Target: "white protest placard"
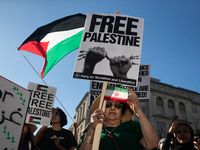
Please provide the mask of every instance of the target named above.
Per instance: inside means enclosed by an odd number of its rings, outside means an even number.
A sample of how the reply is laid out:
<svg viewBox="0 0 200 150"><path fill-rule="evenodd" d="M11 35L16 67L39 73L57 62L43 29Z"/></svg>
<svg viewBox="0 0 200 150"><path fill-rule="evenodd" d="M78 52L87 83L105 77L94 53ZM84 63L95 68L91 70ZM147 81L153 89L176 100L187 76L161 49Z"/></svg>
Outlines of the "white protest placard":
<svg viewBox="0 0 200 150"><path fill-rule="evenodd" d="M149 102L150 98L150 65L148 64L142 64L144 65L140 65L139 75L138 80L138 85L137 87L124 85L120 84L112 83L110 85L122 88L126 88L128 87L133 90L136 94L140 102L141 103L145 102ZM103 86L103 82L93 81L91 81L90 84L90 88L88 102L88 109L90 109L94 100L101 94L102 88Z"/></svg>
<svg viewBox="0 0 200 150"><path fill-rule="evenodd" d="M84 28L84 31L75 66L73 74L73 78L101 81L110 82L135 86L137 85L138 76L141 54L143 34L144 19L125 15L114 14L110 15L104 14L95 14L89 13L87 16Z"/></svg>
<svg viewBox="0 0 200 150"><path fill-rule="evenodd" d="M0 120L0 146L2 150L18 150L18 147L23 129L24 121L25 123L26 114L28 106L30 94L30 92L24 88L16 84L1 76L0 77L0 111L1 115Z"/></svg>
<svg viewBox="0 0 200 150"><path fill-rule="evenodd" d="M26 123L36 124L41 125L47 126L50 124L51 116L51 110L54 104L57 88L39 84L29 82L27 90L31 91L30 101L29 106L27 112Z"/></svg>

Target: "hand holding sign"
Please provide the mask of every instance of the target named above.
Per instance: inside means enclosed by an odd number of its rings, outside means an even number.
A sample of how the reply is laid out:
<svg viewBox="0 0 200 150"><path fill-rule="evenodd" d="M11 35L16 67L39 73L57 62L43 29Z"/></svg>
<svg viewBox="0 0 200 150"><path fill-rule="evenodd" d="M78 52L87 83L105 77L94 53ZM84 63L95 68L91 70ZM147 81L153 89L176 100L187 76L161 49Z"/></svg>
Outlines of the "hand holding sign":
<svg viewBox="0 0 200 150"><path fill-rule="evenodd" d="M127 78L127 73L131 67L132 65L131 61L128 57L127 59L123 54L122 56L120 56L112 58L108 58L110 61L110 68L114 76L114 77L123 78Z"/></svg>
<svg viewBox="0 0 200 150"><path fill-rule="evenodd" d="M97 63L104 59L107 54L107 52L106 52L104 47L92 47L94 48L89 48L88 52L87 52L84 65L83 72L83 73L88 74L92 74L95 66Z"/></svg>

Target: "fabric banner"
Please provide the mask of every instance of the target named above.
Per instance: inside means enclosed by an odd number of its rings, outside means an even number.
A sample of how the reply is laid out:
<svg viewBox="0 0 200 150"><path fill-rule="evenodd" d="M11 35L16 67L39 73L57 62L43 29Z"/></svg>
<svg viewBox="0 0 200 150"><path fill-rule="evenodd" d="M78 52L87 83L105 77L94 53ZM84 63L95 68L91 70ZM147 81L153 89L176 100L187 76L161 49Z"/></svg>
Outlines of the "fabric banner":
<svg viewBox="0 0 200 150"><path fill-rule="evenodd" d="M45 62L43 68L41 72L41 77L44 77L61 59L71 52L79 48L84 28L84 26L86 15L80 14L81 13L65 17L54 21L37 29L25 40L19 48L18 50L24 50L38 55L44 58Z"/></svg>

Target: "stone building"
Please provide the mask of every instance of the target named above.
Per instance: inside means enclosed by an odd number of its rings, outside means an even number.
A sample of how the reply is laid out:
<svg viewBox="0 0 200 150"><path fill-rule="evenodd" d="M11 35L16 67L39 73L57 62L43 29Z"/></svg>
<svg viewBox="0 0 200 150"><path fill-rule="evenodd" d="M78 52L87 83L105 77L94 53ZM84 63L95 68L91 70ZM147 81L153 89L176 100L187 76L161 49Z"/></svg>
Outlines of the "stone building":
<svg viewBox="0 0 200 150"><path fill-rule="evenodd" d="M159 139L165 136L169 129L171 125L171 117L174 116L178 116L180 121L181 122L185 122L191 125L196 133L200 131L200 93L193 91L185 89L179 87L175 87L171 85L160 82L160 80L153 78L151 78L150 87L150 99L149 103L141 103L140 105L142 110L145 114L149 120L155 130L157 134ZM79 129L78 130L78 137L79 141L82 134L83 129L84 130L90 119L90 114L91 116L90 110L87 110L87 105L88 97L89 93L87 92L80 102L78 106L76 108L76 114L74 118L76 122L77 121ZM134 115L133 120L139 121L136 115ZM73 133L73 128L71 125L70 129Z"/></svg>

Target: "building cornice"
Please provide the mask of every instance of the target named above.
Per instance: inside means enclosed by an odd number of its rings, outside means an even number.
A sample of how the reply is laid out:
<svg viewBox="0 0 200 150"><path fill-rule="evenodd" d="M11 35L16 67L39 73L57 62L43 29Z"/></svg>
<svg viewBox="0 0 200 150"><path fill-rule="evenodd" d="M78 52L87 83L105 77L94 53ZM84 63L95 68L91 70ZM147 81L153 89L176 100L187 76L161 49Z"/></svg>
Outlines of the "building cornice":
<svg viewBox="0 0 200 150"><path fill-rule="evenodd" d="M175 93L172 93L158 89L151 88L152 93L153 91L158 92L162 94L168 95L174 97L187 100L191 102L193 99L188 97L183 96Z"/></svg>
<svg viewBox="0 0 200 150"><path fill-rule="evenodd" d="M200 93L199 93L195 91L190 90L178 87L175 87L172 85L160 82L160 81L161 80L157 79L151 77L150 81L152 84L156 84L166 87L172 88L182 92L186 92L192 94L194 94L200 96Z"/></svg>

